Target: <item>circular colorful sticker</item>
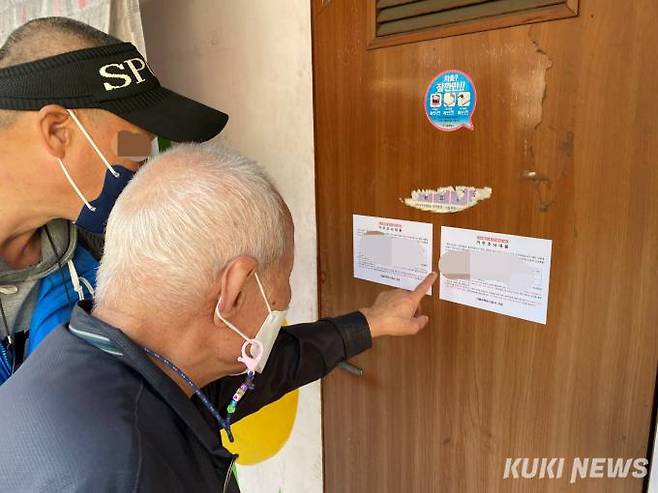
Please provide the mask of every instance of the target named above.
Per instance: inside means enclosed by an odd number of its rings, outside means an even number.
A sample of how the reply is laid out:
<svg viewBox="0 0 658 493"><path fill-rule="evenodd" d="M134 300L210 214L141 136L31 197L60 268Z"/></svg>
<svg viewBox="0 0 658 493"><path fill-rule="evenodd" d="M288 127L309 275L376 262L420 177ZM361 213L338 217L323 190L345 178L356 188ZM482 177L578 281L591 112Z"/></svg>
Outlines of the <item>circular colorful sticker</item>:
<svg viewBox="0 0 658 493"><path fill-rule="evenodd" d="M441 131L451 132L463 127L473 130L472 116L475 110L477 97L475 86L472 80L466 73L456 70L447 70L437 75L428 86L425 96L425 112L430 122Z"/></svg>

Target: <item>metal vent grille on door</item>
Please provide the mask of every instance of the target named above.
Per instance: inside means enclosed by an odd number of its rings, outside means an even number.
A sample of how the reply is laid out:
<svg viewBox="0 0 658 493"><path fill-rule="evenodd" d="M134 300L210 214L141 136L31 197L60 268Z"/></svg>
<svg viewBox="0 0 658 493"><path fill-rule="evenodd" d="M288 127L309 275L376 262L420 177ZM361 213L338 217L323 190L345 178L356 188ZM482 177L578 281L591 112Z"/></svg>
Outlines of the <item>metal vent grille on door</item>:
<svg viewBox="0 0 658 493"><path fill-rule="evenodd" d="M396 44L503 27L577 15L578 0L370 0L373 20L371 45L379 45ZM400 41L392 43L388 42L378 43L382 39L389 40L394 38Z"/></svg>

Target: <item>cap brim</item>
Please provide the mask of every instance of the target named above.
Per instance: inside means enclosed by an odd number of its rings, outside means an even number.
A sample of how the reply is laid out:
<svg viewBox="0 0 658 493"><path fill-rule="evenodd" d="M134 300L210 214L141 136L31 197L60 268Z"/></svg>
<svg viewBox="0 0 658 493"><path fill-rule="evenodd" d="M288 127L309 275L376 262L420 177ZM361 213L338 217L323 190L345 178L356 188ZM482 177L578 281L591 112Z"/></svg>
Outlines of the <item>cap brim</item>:
<svg viewBox="0 0 658 493"><path fill-rule="evenodd" d="M106 108L122 118L156 135L175 142L204 142L211 139L220 133L229 119L228 115L163 87L158 88L148 92L148 102L143 101L139 108L128 111L124 108Z"/></svg>

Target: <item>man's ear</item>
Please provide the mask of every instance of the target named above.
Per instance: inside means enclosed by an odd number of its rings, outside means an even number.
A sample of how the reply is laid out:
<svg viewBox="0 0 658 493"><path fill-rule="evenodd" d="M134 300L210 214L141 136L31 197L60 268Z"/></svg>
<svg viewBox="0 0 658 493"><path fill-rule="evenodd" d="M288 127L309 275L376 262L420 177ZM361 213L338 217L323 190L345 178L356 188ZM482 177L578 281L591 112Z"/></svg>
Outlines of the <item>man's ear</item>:
<svg viewBox="0 0 658 493"><path fill-rule="evenodd" d="M72 121L66 109L59 105L52 104L42 107L37 113L37 119L36 123L39 136L46 152L55 158L63 158L67 147L70 143L71 136L70 134Z"/></svg>
<svg viewBox="0 0 658 493"><path fill-rule="evenodd" d="M223 318L230 318L238 312L244 301L244 296L243 292L246 283L249 278L256 270L258 262L253 257L245 256L233 258L219 274L219 292L218 297L220 301L218 308Z"/></svg>

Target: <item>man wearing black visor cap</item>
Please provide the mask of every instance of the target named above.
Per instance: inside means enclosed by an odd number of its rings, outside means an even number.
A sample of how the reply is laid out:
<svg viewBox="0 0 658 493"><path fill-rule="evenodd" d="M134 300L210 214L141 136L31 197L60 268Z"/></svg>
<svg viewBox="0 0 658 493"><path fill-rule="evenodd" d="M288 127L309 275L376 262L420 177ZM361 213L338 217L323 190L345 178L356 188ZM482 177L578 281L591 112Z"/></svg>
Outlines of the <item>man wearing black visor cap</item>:
<svg viewBox="0 0 658 493"><path fill-rule="evenodd" d="M120 148L129 137L148 143L158 136L177 142L203 142L216 136L226 126L228 115L162 87L143 57L134 46L72 19L52 17L30 21L13 32L0 50L0 335L0 383L4 382L53 328L69 319L73 303L92 296L105 225L113 203L145 158Z"/></svg>

